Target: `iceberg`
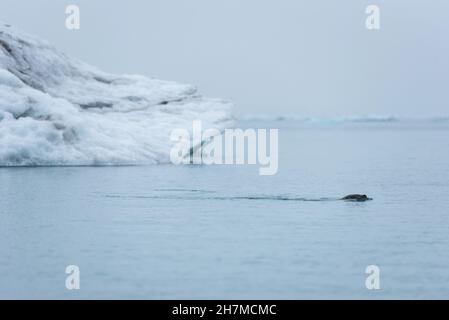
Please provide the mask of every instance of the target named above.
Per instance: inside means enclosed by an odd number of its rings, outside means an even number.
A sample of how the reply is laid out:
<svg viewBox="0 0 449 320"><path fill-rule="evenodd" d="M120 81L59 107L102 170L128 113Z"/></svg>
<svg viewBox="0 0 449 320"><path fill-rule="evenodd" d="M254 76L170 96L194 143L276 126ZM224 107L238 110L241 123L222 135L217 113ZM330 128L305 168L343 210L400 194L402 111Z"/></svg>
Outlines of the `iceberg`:
<svg viewBox="0 0 449 320"><path fill-rule="evenodd" d="M27 34L9 25L0 23L0 166L104 165L133 165L166 163L170 162L170 132L178 128L191 129L193 120L201 120L204 126L221 130L232 124L231 103L223 100L202 97L194 86L159 80L138 75L116 75L107 73L58 51L48 42Z"/></svg>

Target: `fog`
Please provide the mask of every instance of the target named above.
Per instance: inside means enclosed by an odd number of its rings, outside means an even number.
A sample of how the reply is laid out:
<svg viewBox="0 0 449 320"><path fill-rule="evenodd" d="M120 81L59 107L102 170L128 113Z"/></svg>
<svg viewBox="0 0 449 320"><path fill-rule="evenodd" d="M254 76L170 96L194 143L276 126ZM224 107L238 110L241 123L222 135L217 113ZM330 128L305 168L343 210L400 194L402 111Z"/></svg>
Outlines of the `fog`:
<svg viewBox="0 0 449 320"><path fill-rule="evenodd" d="M422 1L398 0L394 1L270 0L161 0L141 1L79 0L65 1L43 0L2 0L0 4L0 19L46 39L65 52L107 71L117 73L136 73L158 78L195 84L203 94L232 100L236 105L235 114L288 114L323 117L372 114L417 117L448 116L449 45L447 38L449 31L449 2L444 0ZM78 4L81 12L81 29L76 31L65 29L65 7L69 4ZM365 27L366 7L372 3L380 7L381 30L369 30Z"/></svg>

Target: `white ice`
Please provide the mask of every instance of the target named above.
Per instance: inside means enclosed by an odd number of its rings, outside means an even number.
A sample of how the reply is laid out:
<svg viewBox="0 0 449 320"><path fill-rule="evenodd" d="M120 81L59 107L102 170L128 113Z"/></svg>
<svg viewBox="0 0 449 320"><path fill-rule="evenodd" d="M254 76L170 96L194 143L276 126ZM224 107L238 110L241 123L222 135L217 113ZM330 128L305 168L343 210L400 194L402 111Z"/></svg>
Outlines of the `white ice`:
<svg viewBox="0 0 449 320"><path fill-rule="evenodd" d="M172 144L169 139L171 131L176 128L192 129L192 120L202 120L203 127L222 129L233 122L230 113L232 105L228 102L218 99L202 98L194 86L158 80L138 75L115 75L106 73L62 53L45 41L24 33L0 22L0 166L65 165L107 165L152 164L169 162L169 154Z"/></svg>

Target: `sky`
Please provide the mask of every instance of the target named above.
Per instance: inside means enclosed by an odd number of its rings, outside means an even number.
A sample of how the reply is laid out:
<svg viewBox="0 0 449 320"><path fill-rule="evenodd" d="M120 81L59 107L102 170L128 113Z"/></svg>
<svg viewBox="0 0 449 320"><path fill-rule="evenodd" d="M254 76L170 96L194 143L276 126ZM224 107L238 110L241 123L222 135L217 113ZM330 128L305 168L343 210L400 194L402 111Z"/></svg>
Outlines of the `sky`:
<svg viewBox="0 0 449 320"><path fill-rule="evenodd" d="M203 95L234 101L236 115L293 115L303 117L332 117L354 115L390 115L402 117L433 117L449 115L449 0L369 0L335 1L331 0L161 0L1 0L0 5L0 20L47 40L66 53L111 73L141 74L162 79L195 84ZM65 28L65 7L70 4L79 5L81 15L81 29L76 31ZM367 15L365 11L368 5L377 5L380 10L380 30L368 30L365 25Z"/></svg>

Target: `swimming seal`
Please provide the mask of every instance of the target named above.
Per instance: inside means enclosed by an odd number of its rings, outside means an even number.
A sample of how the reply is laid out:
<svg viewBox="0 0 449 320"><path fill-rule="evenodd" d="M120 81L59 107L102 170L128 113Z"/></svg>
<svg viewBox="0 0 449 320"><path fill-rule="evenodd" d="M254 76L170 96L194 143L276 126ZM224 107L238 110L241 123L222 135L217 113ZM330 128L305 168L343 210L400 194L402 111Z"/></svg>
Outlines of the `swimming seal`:
<svg viewBox="0 0 449 320"><path fill-rule="evenodd" d="M353 201L362 202L372 200L372 198L370 198L365 195L355 194L350 194L352 195L348 195L340 199L340 200L349 201Z"/></svg>

